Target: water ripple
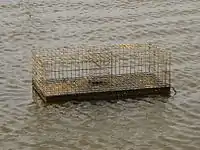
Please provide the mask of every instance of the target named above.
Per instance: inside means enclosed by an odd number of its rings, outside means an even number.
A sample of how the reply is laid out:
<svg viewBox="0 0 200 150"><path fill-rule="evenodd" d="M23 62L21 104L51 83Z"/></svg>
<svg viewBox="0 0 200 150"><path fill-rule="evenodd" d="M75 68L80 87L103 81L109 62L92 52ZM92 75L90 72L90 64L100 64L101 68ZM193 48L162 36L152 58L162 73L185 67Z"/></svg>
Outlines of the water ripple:
<svg viewBox="0 0 200 150"><path fill-rule="evenodd" d="M78 149L117 149L162 149L187 150L189 149L198 150L200 146L199 142L200 136L200 121L199 82L200 70L199 66L200 60L199 50L200 30L199 26L200 22L200 2L196 0L181 0L175 1L169 0L163 1L159 0L155 2L150 0L136 1L127 0L122 1L64 0L49 0L43 1L39 0L31 1L26 0L22 1L15 0L11 2L5 3L0 2L0 90L0 140L2 149ZM161 98L133 99L122 100L115 102L78 103L70 102L60 105L52 105L39 107L32 103L30 50L34 47L58 47L68 44L80 44L84 43L95 44L145 42L150 41L157 43L160 47L166 47L173 52L173 64L172 68L173 74L173 85L178 91L176 96L168 99Z"/></svg>

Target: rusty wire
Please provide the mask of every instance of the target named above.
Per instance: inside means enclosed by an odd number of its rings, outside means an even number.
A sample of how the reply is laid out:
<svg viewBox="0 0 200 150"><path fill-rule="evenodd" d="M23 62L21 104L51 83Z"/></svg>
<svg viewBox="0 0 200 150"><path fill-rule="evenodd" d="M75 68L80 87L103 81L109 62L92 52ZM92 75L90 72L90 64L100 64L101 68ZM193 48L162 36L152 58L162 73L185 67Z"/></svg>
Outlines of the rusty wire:
<svg viewBox="0 0 200 150"><path fill-rule="evenodd" d="M171 83L170 69L171 61L171 51L163 50L153 45L145 44L119 44L121 45L103 46L99 47L91 46L68 47L56 49L41 49L32 51L33 73L33 80L44 94L45 96L68 94L109 91L122 90L139 89L150 88L169 87Z"/></svg>

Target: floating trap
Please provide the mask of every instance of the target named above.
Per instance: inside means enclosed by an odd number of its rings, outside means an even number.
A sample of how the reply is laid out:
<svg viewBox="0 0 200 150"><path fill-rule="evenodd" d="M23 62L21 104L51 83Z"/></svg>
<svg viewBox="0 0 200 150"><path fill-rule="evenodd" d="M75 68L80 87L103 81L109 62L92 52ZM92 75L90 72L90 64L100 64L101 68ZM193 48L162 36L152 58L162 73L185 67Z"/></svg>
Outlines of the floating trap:
<svg viewBox="0 0 200 150"><path fill-rule="evenodd" d="M88 99L105 99L122 98L134 96L142 96L155 94L164 95L170 95L171 79L170 73L171 59L171 54L169 51L160 49L156 46L148 44L136 44L128 45L123 44L119 45L97 47L93 46L89 47L68 47L57 49L52 49L32 50L32 82L33 88L45 102L57 100L57 101L61 100Z"/></svg>

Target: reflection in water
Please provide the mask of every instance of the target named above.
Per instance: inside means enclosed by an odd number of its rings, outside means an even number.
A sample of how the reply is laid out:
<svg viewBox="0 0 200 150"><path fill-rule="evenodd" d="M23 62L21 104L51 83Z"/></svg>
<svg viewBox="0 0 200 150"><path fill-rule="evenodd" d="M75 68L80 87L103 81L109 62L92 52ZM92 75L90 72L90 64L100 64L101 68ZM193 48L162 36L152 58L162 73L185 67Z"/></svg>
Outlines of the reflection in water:
<svg viewBox="0 0 200 150"><path fill-rule="evenodd" d="M103 148L103 143L100 142L106 142L108 147L113 148L124 148L124 144L129 147L133 146L138 147L144 147L148 148L151 144L155 143L156 144L154 140L165 135L170 135L173 131L168 124L166 120L166 116L163 114L166 112L165 103L160 101L163 101L162 97L158 98L154 99L149 99L149 98L137 100L131 100L131 99L116 101L112 103L105 101L100 101L95 103L87 102L78 103L70 102L65 102L67 103L56 105L58 104L47 105L44 109L44 107L41 108L42 110L38 115L40 119L34 120L36 126L40 126L40 129L46 130L47 126L52 126L51 121L56 122L56 124L61 124L57 126L54 124L57 130L58 128L69 134L73 133L79 135L79 137L76 142L74 140L71 148L82 145L88 146L92 147L91 143L95 143L93 146L99 148ZM64 125L61 123L64 121L68 127L63 129ZM118 146L114 146L112 142L119 142ZM65 136L67 140L71 141L71 137L66 136ZM143 142L145 138L147 141ZM148 103L149 100L152 103ZM46 117L44 119L44 113ZM161 145L163 143L158 143ZM46 120L48 117L48 121Z"/></svg>

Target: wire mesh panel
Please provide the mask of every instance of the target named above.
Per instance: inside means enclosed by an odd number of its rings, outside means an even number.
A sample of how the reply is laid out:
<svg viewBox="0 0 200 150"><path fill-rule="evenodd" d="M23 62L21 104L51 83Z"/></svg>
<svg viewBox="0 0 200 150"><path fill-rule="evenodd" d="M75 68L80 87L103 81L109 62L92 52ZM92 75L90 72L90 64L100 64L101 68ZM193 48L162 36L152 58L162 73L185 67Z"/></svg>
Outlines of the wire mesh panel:
<svg viewBox="0 0 200 150"><path fill-rule="evenodd" d="M34 50L32 59L33 61L33 83L42 91L45 96L58 95L72 94L96 92L114 91L125 90L129 90L149 88L170 87L170 76L171 54L169 51L163 50L153 45L145 44L120 44L122 45L117 45L97 47L92 46L90 47L72 47L56 49L50 49Z"/></svg>

